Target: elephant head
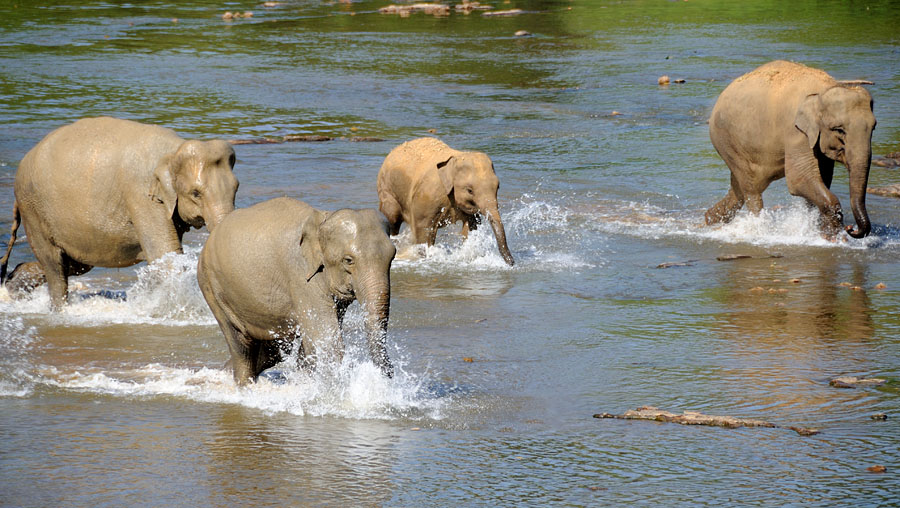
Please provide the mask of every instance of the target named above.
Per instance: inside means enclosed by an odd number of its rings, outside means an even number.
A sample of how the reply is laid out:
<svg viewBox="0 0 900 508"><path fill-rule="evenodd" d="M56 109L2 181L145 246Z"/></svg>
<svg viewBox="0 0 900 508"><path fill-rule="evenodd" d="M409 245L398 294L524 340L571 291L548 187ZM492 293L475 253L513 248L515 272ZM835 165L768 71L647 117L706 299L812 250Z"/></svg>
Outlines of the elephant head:
<svg viewBox="0 0 900 508"><path fill-rule="evenodd" d="M808 95L802 102L798 110L795 122L796 127L806 135L811 149L816 148L827 157L845 165L850 175L850 188L851 208L858 227L848 233L855 238L865 237L870 232L870 224L865 205L866 190L871 158L871 136L876 123L873 111L873 101L871 95L861 87L839 86L830 88L821 94Z"/></svg>
<svg viewBox="0 0 900 508"><path fill-rule="evenodd" d="M374 210L355 210L343 209L332 213L316 212L304 225L301 238L301 251L312 271L307 277L308 281L318 274L323 277L326 289L334 299L338 309L343 309L356 298L365 312L366 333L369 349L373 360L387 377L392 377L393 368L386 352L386 338L390 306L390 269L396 250L387 233L387 225L380 213Z"/></svg>
<svg viewBox="0 0 900 508"><path fill-rule="evenodd" d="M492 162L488 156L479 152L463 152L452 156L448 159L437 164L438 173L444 190L458 209L465 214L470 215L480 214L486 217L490 223L497 241L499 251L505 262L510 266L514 265L514 260L507 245L505 230L500 217L497 197L499 186L499 180L495 173Z"/></svg>
<svg viewBox="0 0 900 508"><path fill-rule="evenodd" d="M234 209L234 198L239 184L232 171L235 163L235 152L227 142L220 140L204 141L190 140L182 143L175 153L163 157L155 170L150 193L150 197L165 204L170 215L174 214L177 209L179 219L192 227L199 228L205 224L211 232L228 213Z"/></svg>

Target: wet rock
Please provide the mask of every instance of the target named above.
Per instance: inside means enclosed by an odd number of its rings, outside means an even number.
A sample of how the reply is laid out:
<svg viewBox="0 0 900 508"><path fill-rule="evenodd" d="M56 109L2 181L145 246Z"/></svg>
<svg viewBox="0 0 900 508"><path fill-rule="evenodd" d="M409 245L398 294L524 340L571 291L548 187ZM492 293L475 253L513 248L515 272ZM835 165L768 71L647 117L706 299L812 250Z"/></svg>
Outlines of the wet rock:
<svg viewBox="0 0 900 508"><path fill-rule="evenodd" d="M331 141L335 138L331 137L322 135L287 135L283 137L283 142L316 142Z"/></svg>
<svg viewBox="0 0 900 508"><path fill-rule="evenodd" d="M267 2L263 2L262 6L268 8L276 7L282 5L282 2L274 1L265 1Z"/></svg>
<svg viewBox="0 0 900 508"><path fill-rule="evenodd" d="M221 16L223 20L229 20L234 18L234 13L230 12L231 11L226 11L226 12L221 15L223 16Z"/></svg>
<svg viewBox="0 0 900 508"><path fill-rule="evenodd" d="M693 411L686 411L681 415L662 410L652 406L641 406L634 410L630 410L620 415L605 413L593 414L594 418L606 419L647 420L681 424L686 425L698 425L730 428L749 427L783 428L773 423L761 420L740 418L725 416L708 415ZM811 436L819 433L818 429L794 426L785 427L804 436Z"/></svg>
<svg viewBox="0 0 900 508"><path fill-rule="evenodd" d="M670 83L670 79L668 75L663 75L658 78L658 85L662 86L666 86Z"/></svg>
<svg viewBox="0 0 900 508"><path fill-rule="evenodd" d="M874 288L877 289L881 290L882 289L886 289L887 286L883 283L879 283L875 285Z"/></svg>
<svg viewBox="0 0 900 508"><path fill-rule="evenodd" d="M349 138L349 141L354 142L380 142L385 141L385 139L377 137L363 136L357 136Z"/></svg>
<svg viewBox="0 0 900 508"><path fill-rule="evenodd" d="M820 433L819 429L813 428L802 427L794 426L789 426L787 428L796 432L802 436L812 436Z"/></svg>
<svg viewBox="0 0 900 508"><path fill-rule="evenodd" d="M717 256L716 260L721 261L731 261L741 259L748 259L753 257L751 255L741 254L728 254L724 255Z"/></svg>
<svg viewBox="0 0 900 508"><path fill-rule="evenodd" d="M797 284L802 282L801 279L797 278L790 279L789 283Z"/></svg>
<svg viewBox="0 0 900 508"><path fill-rule="evenodd" d="M831 380L829 384L834 387L841 388L852 388L865 387L880 386L886 383L886 379L874 378L860 378L852 376L843 376Z"/></svg>
<svg viewBox="0 0 900 508"><path fill-rule="evenodd" d="M463 362L466 363L473 363L474 361L475 360L471 357L463 357Z"/></svg>
<svg viewBox="0 0 900 508"><path fill-rule="evenodd" d="M494 7L489 5L484 5L477 1L471 1L465 0L460 4L455 5L455 11L460 12L467 15L476 10L490 10Z"/></svg>
<svg viewBox="0 0 900 508"><path fill-rule="evenodd" d="M671 82L678 84L683 84L686 82L685 79L681 78L679 78L674 80Z"/></svg>
<svg viewBox="0 0 900 508"><path fill-rule="evenodd" d="M888 186L878 187L871 187L867 188L867 193L882 196L900 198L900 184L893 184ZM872 162L875 164L875 161Z"/></svg>
<svg viewBox="0 0 900 508"><path fill-rule="evenodd" d="M662 263L656 266L657 269L662 269L676 267L693 266L693 261L686 261L684 262L668 262Z"/></svg>
<svg viewBox="0 0 900 508"><path fill-rule="evenodd" d="M254 139L247 139L229 140L228 142L233 145L258 144L276 144L284 142L280 139L270 138L256 138Z"/></svg>
<svg viewBox="0 0 900 508"><path fill-rule="evenodd" d="M511 9L507 10L495 11L488 12L484 12L481 16L517 16L525 12L521 9Z"/></svg>
<svg viewBox="0 0 900 508"><path fill-rule="evenodd" d="M870 419L877 421L885 421L889 418L888 417L885 413L875 413L877 414L870 415Z"/></svg>
<svg viewBox="0 0 900 508"><path fill-rule="evenodd" d="M450 14L450 6L446 4L434 3L417 3L408 5L391 5L378 9L381 14L397 14L403 17L409 16L410 14L420 12L427 14L438 16L445 16Z"/></svg>
<svg viewBox="0 0 900 508"><path fill-rule="evenodd" d="M885 466L881 465L875 465L867 468L867 472L868 471L872 473L885 473L887 472L887 468Z"/></svg>
<svg viewBox="0 0 900 508"><path fill-rule="evenodd" d="M525 30L517 30L514 35L517 37L528 37L532 35L531 33Z"/></svg>

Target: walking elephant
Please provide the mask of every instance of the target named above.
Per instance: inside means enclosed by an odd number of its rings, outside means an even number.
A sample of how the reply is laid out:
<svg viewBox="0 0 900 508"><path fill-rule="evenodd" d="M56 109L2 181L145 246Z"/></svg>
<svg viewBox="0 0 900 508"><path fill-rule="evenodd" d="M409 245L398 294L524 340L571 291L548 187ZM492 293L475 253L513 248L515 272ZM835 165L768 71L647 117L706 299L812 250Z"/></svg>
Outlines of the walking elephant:
<svg viewBox="0 0 900 508"><path fill-rule="evenodd" d="M0 280L4 280L9 257L20 221L24 225L28 240L48 283L52 309L58 310L66 300L69 276L83 274L95 266L122 267L157 259L168 252L182 252L181 239L186 231L206 225L211 230L233 209L238 183L232 171L235 161L234 150L223 140L202 141L181 139L170 129L119 119L101 117L84 119L52 131L25 155L18 168L14 182L15 199L12 232L5 256L0 262Z"/></svg>
<svg viewBox="0 0 900 508"><path fill-rule="evenodd" d="M711 114L709 127L712 143L731 171L731 187L726 196L705 213L706 223L729 222L745 203L753 213L758 213L763 206L761 194L773 180L785 177L790 194L804 198L821 212L823 230L830 238L840 232L844 224L840 202L830 190L835 161L842 163L849 171L851 207L857 226L845 228L852 237L861 238L870 233L870 223L865 206L866 188L871 158L871 135L876 123L871 95L865 89L837 81L823 71L784 61L775 61L766 64L736 79L720 95Z"/></svg>
<svg viewBox="0 0 900 508"><path fill-rule="evenodd" d="M286 197L273 199L233 212L211 233L199 258L197 274L200 288L223 332L231 355L230 363L236 383L242 385L255 381L261 372L279 362L290 344L300 338L300 357L307 366L315 366L317 360L341 360L343 348L341 329L345 310L357 298L366 315L365 322L368 345L373 360L389 378L394 373L385 346L390 304L390 267L396 251L387 234L387 226L376 210L340 210L330 213L315 209L303 202Z"/></svg>
<svg viewBox="0 0 900 508"><path fill-rule="evenodd" d="M491 159L482 152L465 152L452 149L438 139L425 137L405 142L392 150L383 162L377 178L377 189L382 213L387 217L392 235L396 235L403 221L410 226L414 243L425 243L430 246L434 245L438 228L459 221L463 222L462 233L464 237L478 226L478 214L486 216L493 229L501 256L508 265L514 265L514 260L507 245L505 230L499 214L497 195L499 184Z"/></svg>

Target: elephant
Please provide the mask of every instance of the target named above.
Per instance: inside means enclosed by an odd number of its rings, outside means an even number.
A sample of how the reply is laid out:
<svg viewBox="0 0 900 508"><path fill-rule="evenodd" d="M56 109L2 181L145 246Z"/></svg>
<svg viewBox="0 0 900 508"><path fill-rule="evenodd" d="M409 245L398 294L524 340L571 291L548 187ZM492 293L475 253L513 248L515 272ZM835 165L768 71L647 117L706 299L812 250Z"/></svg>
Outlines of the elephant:
<svg viewBox="0 0 900 508"><path fill-rule="evenodd" d="M25 262L17 265L2 281L3 286L6 288L11 298L16 299L21 298L30 293L37 287L42 285L46 282L44 274L37 262Z"/></svg>
<svg viewBox="0 0 900 508"><path fill-rule="evenodd" d="M300 339L300 353L298 358L306 368L315 368L317 360L341 360L343 353L341 329L346 308L357 298L365 313L365 326L369 352L386 377L393 376L393 368L386 351L386 338L390 306L390 269L396 250L387 233L387 225L377 210L341 210L330 212L318 210L299 200L281 197L236 210L225 218L210 235L199 257L197 275L200 288L225 337L231 358L229 362L236 384L243 386L256 381L261 372L279 363L290 345Z"/></svg>
<svg viewBox="0 0 900 508"><path fill-rule="evenodd" d="M5 256L0 262L0 280L3 280L20 221L24 225L28 241L46 278L53 310L59 310L66 301L69 276L84 274L94 266L125 267L144 261L153 261L170 252L182 252L181 238L191 227L200 228L206 225L210 231L233 209L238 182L233 173L235 154L231 146L224 140L203 141L182 139L169 129L122 119L99 117L82 119L52 131L25 155L18 168L14 184L15 199L11 237Z"/></svg>
<svg viewBox="0 0 900 508"><path fill-rule="evenodd" d="M871 228L865 205L866 189L871 159L871 136L876 123L871 95L864 88L836 80L823 71L787 61L772 61L732 81L720 95L712 111L709 123L710 137L715 148L731 171L731 186L726 196L705 213L706 225L730 221L744 204L755 214L763 208L762 193L772 181L784 177L790 194L804 198L821 212L821 226L827 238L834 238L843 228L843 217L839 200L830 190L835 161L842 163L849 171L851 208L856 222L856 229L849 225L845 229L854 238L866 237Z"/></svg>
<svg viewBox="0 0 900 508"><path fill-rule="evenodd" d="M377 178L377 189L381 211L388 220L391 235L397 234L403 221L410 226L414 243L427 243L428 247L434 245L438 228L459 221L463 221L462 234L466 238L469 231L478 228L478 214L486 216L492 227L500 253L506 263L512 267L515 263L507 244L505 230L500 217L497 198L499 183L491 160L485 153L457 151L436 138L424 137L405 142L392 150L384 160Z"/></svg>

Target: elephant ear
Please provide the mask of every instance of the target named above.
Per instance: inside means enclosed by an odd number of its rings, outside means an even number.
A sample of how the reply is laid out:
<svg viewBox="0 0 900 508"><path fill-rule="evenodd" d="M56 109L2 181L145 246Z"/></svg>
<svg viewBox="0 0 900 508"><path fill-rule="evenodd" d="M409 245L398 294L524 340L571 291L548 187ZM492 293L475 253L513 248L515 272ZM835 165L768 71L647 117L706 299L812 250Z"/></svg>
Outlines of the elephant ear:
<svg viewBox="0 0 900 508"><path fill-rule="evenodd" d="M319 237L319 231L321 226L327 218L327 213L316 210L310 216L303 225L301 232L300 242L301 252L306 261L309 271L306 276L307 283L318 273L324 270L324 258Z"/></svg>
<svg viewBox="0 0 900 508"><path fill-rule="evenodd" d="M456 166L454 156L449 157L446 161L438 162L436 166L445 194L449 195L453 188L453 183L455 178Z"/></svg>
<svg viewBox="0 0 900 508"><path fill-rule="evenodd" d="M166 155L160 161L154 171L149 192L149 198L165 205L167 212L167 217L171 217L174 213L177 203L177 194L174 187L174 181L173 168L175 157L172 155Z"/></svg>
<svg viewBox="0 0 900 508"><path fill-rule="evenodd" d="M819 121L821 115L822 107L821 97L817 94L811 94L804 99L798 108L795 119L795 126L807 136L810 149L812 149L818 142L820 132Z"/></svg>

